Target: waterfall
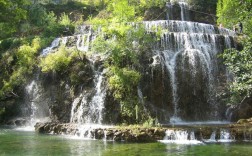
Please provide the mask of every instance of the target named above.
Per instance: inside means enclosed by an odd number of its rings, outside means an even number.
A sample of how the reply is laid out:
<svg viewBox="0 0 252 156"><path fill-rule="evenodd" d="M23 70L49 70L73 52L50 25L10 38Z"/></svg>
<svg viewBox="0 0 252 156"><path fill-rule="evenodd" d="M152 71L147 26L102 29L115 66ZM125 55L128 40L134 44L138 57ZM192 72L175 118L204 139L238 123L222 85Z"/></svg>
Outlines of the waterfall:
<svg viewBox="0 0 252 156"><path fill-rule="evenodd" d="M173 4L171 2L167 2L166 4L167 12L167 20L173 20Z"/></svg>
<svg viewBox="0 0 252 156"><path fill-rule="evenodd" d="M164 20L158 21L143 21L146 31L150 33L159 29L164 30L161 34L160 41L153 49L154 56L159 56L162 64L164 64L169 75L170 85L172 97L173 110L173 114L170 118L170 123L179 122L185 117L181 116L181 96L184 91L181 87L187 86L192 96L197 96L200 91L201 86L196 86L200 83L204 83L204 90L201 91L206 101L202 103L208 103L208 107L212 111L204 115L213 120L218 118L218 109L216 97L216 86L218 82L217 75L219 71L217 58L218 53L223 51L226 48L230 48L234 47L233 42L233 36L236 34L232 31L224 28L218 28L208 24L186 21ZM175 2L178 2L181 8L181 16L182 20L189 20L189 13L185 11L188 10L187 1L172 1L166 5L171 9ZM196 117L198 112L199 111L195 110L193 120L201 117ZM224 47L219 45L222 41L225 45ZM204 108L196 108L199 106L195 106L196 109L202 109ZM155 58L152 65L155 65ZM183 78L188 80L184 82Z"/></svg>
<svg viewBox="0 0 252 156"><path fill-rule="evenodd" d="M81 26L80 26L77 32L78 33L77 37L77 41L76 43L77 49L83 52L88 52L91 48L92 41L94 41L98 33L99 35L100 33L100 29L99 27L97 31L93 31L92 26L88 25L83 25Z"/></svg>
<svg viewBox="0 0 252 156"><path fill-rule="evenodd" d="M213 131L211 135L209 140L212 141L216 141L216 131Z"/></svg>
<svg viewBox="0 0 252 156"><path fill-rule="evenodd" d="M41 55L41 56L45 56L49 54L53 49L59 46L61 39L62 38L55 38L51 44L52 45L42 50Z"/></svg>
<svg viewBox="0 0 252 156"><path fill-rule="evenodd" d="M102 114L104 107L104 103L105 93L103 89L102 91L103 74L98 72L95 76L95 85L96 83L95 90L96 92L92 99L90 104L89 107L90 107L89 114L90 115L86 116L86 121L89 123L93 123L102 124Z"/></svg>
<svg viewBox="0 0 252 156"><path fill-rule="evenodd" d="M189 7L187 3L185 2L179 2L179 4L181 11L181 19L182 21L186 21L189 20L189 10L188 12L189 8Z"/></svg>
<svg viewBox="0 0 252 156"><path fill-rule="evenodd" d="M185 130L166 130L164 139L159 141L163 143L167 143L184 144L202 144L202 142L197 140L196 141L195 135L193 131L189 132Z"/></svg>
<svg viewBox="0 0 252 156"><path fill-rule="evenodd" d="M30 124L31 126L35 125L36 122L42 122L49 121L49 117L50 113L49 111L49 107L46 101L43 96L43 91L41 87L41 86L37 80L32 80L31 83L26 86L27 102L30 108Z"/></svg>
<svg viewBox="0 0 252 156"><path fill-rule="evenodd" d="M179 119L177 112L178 114L178 108L177 101L178 103L177 99L178 101L177 92L177 83L175 73L175 67L176 59L178 55L177 55L178 53L171 57L173 58L169 59L169 55L166 55L169 53L164 53L165 64L169 72L170 76L170 83L172 87L172 95L173 99L172 102L174 106L174 115L171 117L170 122L174 123L177 122L181 121L180 117Z"/></svg>
<svg viewBox="0 0 252 156"><path fill-rule="evenodd" d="M229 130L225 129L220 129L220 140L219 138L218 142L231 142L235 140L236 139L232 137Z"/></svg>
<svg viewBox="0 0 252 156"><path fill-rule="evenodd" d="M78 131L75 135L79 136L77 137L93 138L92 130L99 127L99 128L104 127L102 124L103 118L104 102L106 90L103 86L105 70L101 72L97 70L93 72L95 73L93 82L94 84L94 88L90 90L86 89L84 89L80 95L76 98L74 100L72 104L70 122L78 125Z"/></svg>
<svg viewBox="0 0 252 156"><path fill-rule="evenodd" d="M144 104L144 98L140 87L138 87L137 90L138 95L140 103L143 104Z"/></svg>
<svg viewBox="0 0 252 156"><path fill-rule="evenodd" d="M90 94L85 91L81 94L73 101L72 106L70 122L80 124L78 125L89 124L102 124L103 117L102 119L103 114L105 93L105 90L102 88L103 76L104 73L100 72L96 72L94 80L95 87L94 90L95 94ZM88 99L91 98L91 100Z"/></svg>
<svg viewBox="0 0 252 156"><path fill-rule="evenodd" d="M210 136L205 136L205 134L208 134L203 131L199 133L199 130L202 128L195 128L197 129L192 128L188 129L184 128L178 129L167 129L165 132L165 136L163 140L159 140L160 142L165 143L185 144L201 144L205 143L222 142L230 142L235 141L235 138L232 136L236 134L231 134L229 129L225 129L220 127L220 128L213 130ZM245 131L244 133L244 139L247 140L251 139L251 134L249 133L246 135ZM195 132L193 131L198 131L197 135L195 137ZM209 137L209 139L204 139L204 136L205 138ZM202 135L203 133L203 137Z"/></svg>
<svg viewBox="0 0 252 156"><path fill-rule="evenodd" d="M79 97L75 98L72 104L71 115L70 122L73 123L83 123L82 119L83 109L83 103L87 102L86 101L86 100L87 99L83 98L83 94L80 94ZM80 101L81 103L79 106Z"/></svg>
<svg viewBox="0 0 252 156"><path fill-rule="evenodd" d="M167 18L168 20L172 20L174 19L173 14L174 6L177 6L177 4L180 10L180 17L181 21L188 21L190 20L189 7L187 0L170 0L170 2L166 2L167 14Z"/></svg>

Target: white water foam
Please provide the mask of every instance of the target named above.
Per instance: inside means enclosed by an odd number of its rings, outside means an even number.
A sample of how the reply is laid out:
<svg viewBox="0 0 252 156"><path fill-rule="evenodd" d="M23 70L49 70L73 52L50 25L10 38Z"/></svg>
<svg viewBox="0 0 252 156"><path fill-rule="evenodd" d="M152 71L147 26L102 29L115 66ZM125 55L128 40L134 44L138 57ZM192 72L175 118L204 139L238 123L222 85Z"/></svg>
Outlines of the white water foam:
<svg viewBox="0 0 252 156"><path fill-rule="evenodd" d="M55 38L51 44L52 45L42 50L41 55L41 56L45 56L49 54L53 49L59 46L61 39L62 38Z"/></svg>
<svg viewBox="0 0 252 156"><path fill-rule="evenodd" d="M204 143L198 140L196 140L195 135L193 131L189 132L184 130L168 130L164 133L166 133L165 138L163 140L159 140L159 142L169 144L173 143L171 144L202 144Z"/></svg>
<svg viewBox="0 0 252 156"><path fill-rule="evenodd" d="M232 137L229 130L225 129L221 129L220 132L220 139L216 141L221 142L231 142L235 141L235 138Z"/></svg>

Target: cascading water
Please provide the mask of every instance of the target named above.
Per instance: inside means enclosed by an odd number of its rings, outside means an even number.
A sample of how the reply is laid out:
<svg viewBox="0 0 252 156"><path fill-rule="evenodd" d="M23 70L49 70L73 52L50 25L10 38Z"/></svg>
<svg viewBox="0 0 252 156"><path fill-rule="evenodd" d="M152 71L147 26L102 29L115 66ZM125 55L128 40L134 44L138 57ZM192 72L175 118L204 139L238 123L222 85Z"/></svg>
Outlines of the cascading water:
<svg viewBox="0 0 252 156"><path fill-rule="evenodd" d="M154 52L164 57L163 58L164 63L170 75L170 81L172 88L174 110L174 114L171 120L176 120L178 117L178 87L178 81L177 74L180 69L182 73L189 71L189 75L191 79L189 83L195 84L197 78L196 76L200 74L207 83L206 87L208 88L207 94L208 101L212 103L213 107L215 105L214 92L215 80L214 78L218 70L217 61L217 53L222 50L220 49L217 40L221 37L216 30L216 28L210 25L190 22L172 21L152 21L150 22L145 22L146 30L149 31L153 30L152 27L161 27L169 31L162 34L160 46ZM227 30L225 31L218 31L225 34L225 40L224 41L227 48L230 48L232 43L231 41L233 33ZM195 90L191 91L195 94ZM228 33L231 36L227 36Z"/></svg>
<svg viewBox="0 0 252 156"><path fill-rule="evenodd" d="M104 76L105 69L103 72L97 71L93 72L95 73L94 80L94 88L92 92L86 90L81 93L80 96L75 99L72 105L71 116L70 122L78 124L79 133L78 136L83 137L91 138L91 132L93 128L102 127L103 115L104 104L105 92L106 91L102 84L104 80Z"/></svg>
<svg viewBox="0 0 252 156"><path fill-rule="evenodd" d="M200 144L203 142L196 140L195 135L193 131L189 132L185 130L167 130L165 136L163 140L161 140L159 141L163 143L167 143L184 144Z"/></svg>
<svg viewBox="0 0 252 156"><path fill-rule="evenodd" d="M181 19L182 21L186 21L189 20L189 14L188 9L189 11L188 4L185 2L179 2L179 4L181 11Z"/></svg>
<svg viewBox="0 0 252 156"><path fill-rule="evenodd" d="M217 55L225 49L234 47L233 38L235 34L234 32L224 28L218 28L208 24L185 21L182 20L189 20L189 17L187 1L177 0L167 3L168 12L176 2L181 6L181 17L182 21L169 20L159 21L145 21L144 23L146 31L150 32L162 30L161 36L159 44L155 46L153 50L154 56L159 56L162 64L164 64L168 74L170 83L168 87L172 89L171 93L172 97L173 110L170 116L170 123L181 122L183 120L197 121L198 120L218 120L218 106L216 98L216 87L218 84L218 73L220 72L218 64L218 59ZM201 115L201 113L205 109L212 110ZM155 63L155 59L151 66L160 65ZM183 99L189 99L190 99L184 102ZM183 110L188 107L187 111Z"/></svg>
<svg viewBox="0 0 252 156"><path fill-rule="evenodd" d="M41 55L41 56L45 56L49 53L55 48L59 46L61 39L62 38L56 38L56 40L55 38L51 44L52 45L42 50Z"/></svg>
<svg viewBox="0 0 252 156"><path fill-rule="evenodd" d="M92 28L92 26L88 25L81 25L83 26L79 26L81 27L79 28L77 33L80 33L77 35L77 39L76 46L77 44L77 49L83 52L88 52L88 51L90 48L92 41L94 41L96 37L96 35ZM97 32L96 30L96 33L100 34L99 33L99 27Z"/></svg>
<svg viewBox="0 0 252 156"><path fill-rule="evenodd" d="M78 125L78 129L79 131L77 135L80 137L92 138L91 132L93 128L102 127L103 114L104 105L105 91L102 87L103 77L103 73L97 72L94 79L95 87L94 92L96 93L93 95L88 95L82 94L74 100L72 107L71 113L71 117L70 122L79 124ZM91 98L91 100L90 101L87 99Z"/></svg>
<svg viewBox="0 0 252 156"><path fill-rule="evenodd" d="M235 140L235 138L232 138L231 134L230 134L229 130L225 129L221 129L220 132L220 140L217 141L220 142L231 142Z"/></svg>
<svg viewBox="0 0 252 156"><path fill-rule="evenodd" d="M27 94L27 103L29 103L30 107L30 126L34 126L36 122L44 122L49 121L49 114L50 116L49 107L45 99L43 99L42 93L43 91L38 81L34 80L29 84L25 87Z"/></svg>
<svg viewBox="0 0 252 156"><path fill-rule="evenodd" d="M209 141L215 142L216 140L216 131L213 131L210 137Z"/></svg>
<svg viewBox="0 0 252 156"><path fill-rule="evenodd" d="M221 128L216 129L212 129L212 132L210 136L204 135L204 134L208 134L204 132L206 131L201 131L201 128L197 129L189 128L191 129L167 129L165 133L165 136L163 140L160 140L160 142L165 143L185 144L202 144L206 143L223 142L230 142L235 141L235 138L232 136L236 134L235 133L231 134L229 129ZM245 139L246 139L245 135L244 138Z"/></svg>
<svg viewBox="0 0 252 156"><path fill-rule="evenodd" d="M180 19L183 21L188 21L190 20L189 7L187 0L169 0L171 1L166 3L167 11L167 18L168 20L172 20L174 19L173 16L173 11L174 7L177 7L175 6L179 7L180 11Z"/></svg>

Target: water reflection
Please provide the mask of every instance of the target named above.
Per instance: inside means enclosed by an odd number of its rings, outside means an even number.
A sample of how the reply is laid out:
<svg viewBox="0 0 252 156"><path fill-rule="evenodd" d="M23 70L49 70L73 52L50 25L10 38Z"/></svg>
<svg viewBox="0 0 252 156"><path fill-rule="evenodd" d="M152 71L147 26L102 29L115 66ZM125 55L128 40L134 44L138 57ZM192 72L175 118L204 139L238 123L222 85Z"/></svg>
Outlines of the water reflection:
<svg viewBox="0 0 252 156"><path fill-rule="evenodd" d="M30 156L37 155L35 156L54 155L67 156L71 155L76 156L111 156L115 155L122 156L151 156L155 155L158 156L195 155L193 156L228 155L226 156L235 155L251 155L252 142L245 142L241 143L237 142L223 143L217 142L213 143L209 143L194 145L185 145L170 143L171 144L155 143L131 143L117 142L98 140L91 140L71 139L64 136L47 135L43 135L32 132L12 130L0 129L0 155L23 156Z"/></svg>

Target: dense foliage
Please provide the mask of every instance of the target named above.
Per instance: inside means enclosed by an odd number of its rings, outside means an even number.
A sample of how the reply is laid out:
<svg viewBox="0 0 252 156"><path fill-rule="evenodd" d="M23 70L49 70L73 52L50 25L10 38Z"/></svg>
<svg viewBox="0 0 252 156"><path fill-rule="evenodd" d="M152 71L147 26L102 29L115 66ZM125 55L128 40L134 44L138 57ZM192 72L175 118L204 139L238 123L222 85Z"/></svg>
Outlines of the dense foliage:
<svg viewBox="0 0 252 156"><path fill-rule="evenodd" d="M138 59L143 51L150 47L155 38L155 34L147 34L141 24L138 24L138 27L133 26L128 22L137 22L140 18L134 18L136 13L135 7L129 4L127 0L114 0L109 6L107 12L112 15L105 20L104 21L98 17L90 21L92 23L102 28L103 33L98 37L94 43L93 48L93 52L101 52L105 53L109 56L107 60L106 65L109 70L107 74L108 77L109 87L112 90L114 98L119 102L121 110L121 116L122 122L127 123L133 123L140 122L147 119L148 115L143 112L142 113L143 109L139 102L137 92L137 87L142 74L137 70L138 64Z"/></svg>
<svg viewBox="0 0 252 156"><path fill-rule="evenodd" d="M243 97L252 95L252 64L251 66L252 60L252 30L252 0L219 0L217 9L218 21L219 25L221 23L226 27L231 29L235 27L241 28L236 24L240 21L243 25L243 32L239 33L237 39L243 44L243 48L238 50L234 49L230 49L225 51L222 57L225 59L226 64L230 70L234 75L234 81L232 82L230 90L232 94L232 98L233 102L236 101L240 101Z"/></svg>
<svg viewBox="0 0 252 156"><path fill-rule="evenodd" d="M29 1L30 0L0 0L0 39L8 36L13 34L17 32L18 27L21 22L27 18L27 11L26 7L30 4Z"/></svg>
<svg viewBox="0 0 252 156"><path fill-rule="evenodd" d="M75 71L68 70L71 65L78 64L83 64L83 56L75 49L68 50L63 45L56 52L43 57L40 56L40 51L45 47L49 45L55 37L61 36L72 35L76 26L83 23L83 21L89 19L86 23L90 23L98 27L102 27L103 35L100 35L94 43L92 52L101 52L109 54L106 65L109 70L107 74L109 85L114 97L120 103L122 119L126 122L134 122L142 120L141 114L145 114L138 111L143 109L138 108L139 103L137 95L137 85L142 75L137 71L138 63L137 59L140 55L140 52L151 46L150 42L153 37L151 34L147 34L139 24L139 29L135 29L127 22L134 22L142 20L145 8L156 7L161 7L165 4L164 0L153 1L143 0L66 0L59 1L51 0L38 0L34 1L28 0L0 0L0 61L0 111L2 115L6 111L4 102L10 98L20 98L19 90L29 79L35 70L40 70L45 73L54 72L59 73L67 71L70 78L73 83L77 83L76 75Z"/></svg>

